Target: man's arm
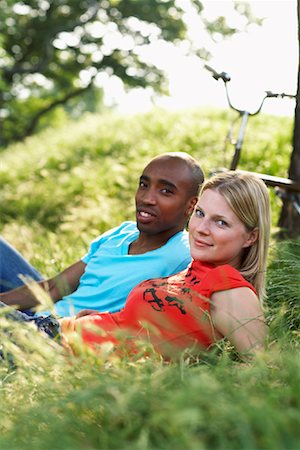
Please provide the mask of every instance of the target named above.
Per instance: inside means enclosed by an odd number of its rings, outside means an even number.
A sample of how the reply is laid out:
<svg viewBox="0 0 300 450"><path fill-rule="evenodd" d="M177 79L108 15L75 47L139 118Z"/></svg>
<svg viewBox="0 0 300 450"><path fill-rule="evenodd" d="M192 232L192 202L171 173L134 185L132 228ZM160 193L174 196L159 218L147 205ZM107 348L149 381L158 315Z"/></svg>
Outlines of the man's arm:
<svg viewBox="0 0 300 450"><path fill-rule="evenodd" d="M83 261L80 260L72 265L56 276L50 279L37 282L50 296L54 303L61 299L64 296L70 294L76 290L79 284L79 281L84 272L86 265ZM37 306L39 303L37 299L28 287L25 285L4 293L0 294L0 300L8 305L17 307L22 310Z"/></svg>

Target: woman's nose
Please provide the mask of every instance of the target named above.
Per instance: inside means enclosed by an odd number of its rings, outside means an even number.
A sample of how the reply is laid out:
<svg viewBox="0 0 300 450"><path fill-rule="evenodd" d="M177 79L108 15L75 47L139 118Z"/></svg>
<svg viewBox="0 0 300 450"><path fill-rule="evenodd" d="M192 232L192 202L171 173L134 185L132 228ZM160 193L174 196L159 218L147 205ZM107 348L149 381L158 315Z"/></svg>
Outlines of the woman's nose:
<svg viewBox="0 0 300 450"><path fill-rule="evenodd" d="M209 223L207 219L205 218L203 218L197 222L196 231L201 234L206 234L206 235L210 233Z"/></svg>

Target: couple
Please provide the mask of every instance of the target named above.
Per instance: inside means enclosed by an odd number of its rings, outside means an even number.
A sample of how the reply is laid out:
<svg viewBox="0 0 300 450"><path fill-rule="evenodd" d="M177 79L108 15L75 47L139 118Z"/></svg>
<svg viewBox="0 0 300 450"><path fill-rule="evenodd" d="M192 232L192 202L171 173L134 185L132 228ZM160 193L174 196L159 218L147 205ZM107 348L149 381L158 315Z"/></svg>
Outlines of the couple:
<svg viewBox="0 0 300 450"><path fill-rule="evenodd" d="M135 340L149 338L155 347L164 357L169 357L174 348L181 350L188 347L206 348L226 336L239 352L246 353L262 346L265 334L265 327L260 304L263 296L270 223L270 215L268 191L264 184L252 175L231 172L215 176L204 184L189 224L189 234L192 262L185 270L176 275L144 281L132 289L122 310L114 313L82 311L77 316L60 320L65 344L72 346L73 334L79 333L87 344L93 348L103 342L110 341L118 346L120 332L125 331L125 344L133 350ZM148 165L142 175L137 193L137 222L140 233L138 238L132 242L126 255L145 252L154 253L158 244L157 232L163 247L181 231L176 222L184 211L185 221L198 198L194 191L196 170L191 171L190 157L170 155L159 156ZM160 210L157 205L163 206L164 216L171 226L170 232L155 215L154 211ZM145 230L150 223L152 248L143 246ZM176 211L170 207L175 195L179 198ZM171 168L175 166L177 170L175 179ZM182 189L187 192L183 203ZM172 261L178 256L175 252L172 256ZM31 306L29 301L22 306Z"/></svg>

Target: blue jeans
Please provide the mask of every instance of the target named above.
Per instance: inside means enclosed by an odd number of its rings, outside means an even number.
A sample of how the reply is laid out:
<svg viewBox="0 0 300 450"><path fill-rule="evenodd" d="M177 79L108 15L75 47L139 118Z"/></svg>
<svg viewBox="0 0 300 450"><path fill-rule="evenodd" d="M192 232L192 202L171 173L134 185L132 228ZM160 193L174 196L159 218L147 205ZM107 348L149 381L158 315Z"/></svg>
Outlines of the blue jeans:
<svg viewBox="0 0 300 450"><path fill-rule="evenodd" d="M23 256L6 241L0 236L0 292L5 292L20 286L24 284L24 283L19 277L20 274L27 276L31 278L36 281L42 280L43 278L39 272L23 258Z"/></svg>

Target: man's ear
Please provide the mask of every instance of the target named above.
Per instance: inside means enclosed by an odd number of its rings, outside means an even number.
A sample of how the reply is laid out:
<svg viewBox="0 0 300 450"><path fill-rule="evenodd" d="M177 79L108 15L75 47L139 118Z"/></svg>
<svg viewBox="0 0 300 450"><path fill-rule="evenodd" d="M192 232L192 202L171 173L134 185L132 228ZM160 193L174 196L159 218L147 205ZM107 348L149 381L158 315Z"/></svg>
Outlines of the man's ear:
<svg viewBox="0 0 300 450"><path fill-rule="evenodd" d="M198 197L196 196L191 198L190 198L188 202L187 209L187 213L188 217L192 215L195 206L198 200Z"/></svg>
<svg viewBox="0 0 300 450"><path fill-rule="evenodd" d="M252 246L255 242L257 242L259 235L259 231L256 227L255 229L249 232L249 236L244 245L244 249L245 248Z"/></svg>

